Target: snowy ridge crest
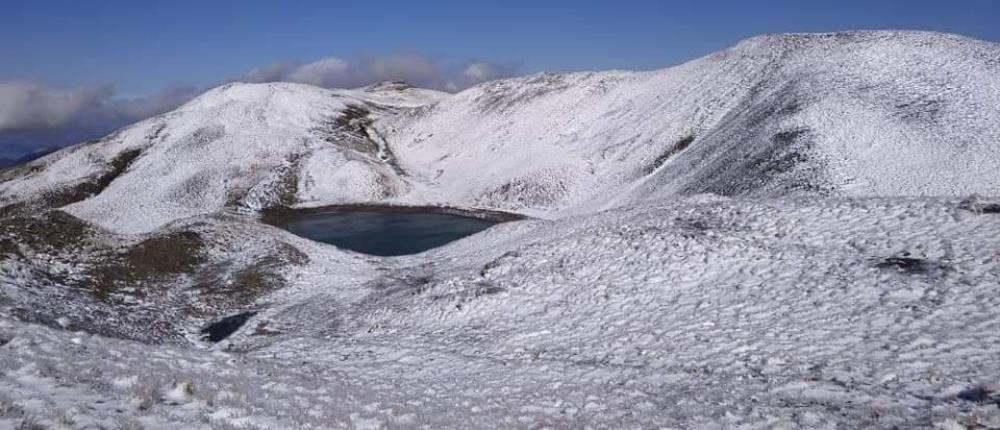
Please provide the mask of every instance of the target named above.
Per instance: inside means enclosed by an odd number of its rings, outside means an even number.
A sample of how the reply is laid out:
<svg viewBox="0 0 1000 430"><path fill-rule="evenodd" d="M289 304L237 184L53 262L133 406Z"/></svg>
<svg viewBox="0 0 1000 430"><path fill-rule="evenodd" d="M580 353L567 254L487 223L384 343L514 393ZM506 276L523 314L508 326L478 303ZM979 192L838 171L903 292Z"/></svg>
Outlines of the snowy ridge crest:
<svg viewBox="0 0 1000 430"><path fill-rule="evenodd" d="M229 84L210 91L172 112L136 124L97 142L65 150L0 179L0 200L10 203L29 201L89 182L114 170L113 162L129 151L140 151L106 186L58 202L75 215L121 232L147 232L174 220L238 207L313 206L347 203L442 204L514 211L546 217L599 210L654 198L705 193L733 196L843 195L870 196L1000 194L997 173L1000 169L1000 49L996 44L931 32L866 31L841 33L768 35L748 39L729 49L674 67L652 72L594 72L535 75L485 83L451 96L392 81L356 90L325 90L301 84Z"/></svg>

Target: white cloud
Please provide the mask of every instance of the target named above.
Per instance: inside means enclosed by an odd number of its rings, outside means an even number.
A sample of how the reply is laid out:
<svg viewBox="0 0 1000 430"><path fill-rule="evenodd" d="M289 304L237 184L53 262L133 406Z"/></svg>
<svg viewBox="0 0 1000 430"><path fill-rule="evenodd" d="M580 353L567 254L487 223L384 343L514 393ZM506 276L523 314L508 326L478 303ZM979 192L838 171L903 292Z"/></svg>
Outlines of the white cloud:
<svg viewBox="0 0 1000 430"><path fill-rule="evenodd" d="M175 87L147 96L127 98L117 97L110 86L96 86L67 90L47 87L36 82L12 81L0 83L0 156L17 157L38 150L67 145L102 136L122 126L176 108L204 90L196 87Z"/></svg>
<svg viewBox="0 0 1000 430"><path fill-rule="evenodd" d="M495 67L488 63L484 62L475 62L468 65L462 73L465 78L472 82L477 82L477 83L495 79L498 75Z"/></svg>
<svg viewBox="0 0 1000 430"><path fill-rule="evenodd" d="M59 126L75 118L82 110L99 106L111 93L110 89L105 87L84 88L70 91L47 88L35 83L14 81L0 84L0 132L13 129L22 129L45 128Z"/></svg>
<svg viewBox="0 0 1000 430"><path fill-rule="evenodd" d="M34 82L15 81L11 82L0 82L0 133L11 130L25 130L57 128L71 124L92 123L119 125L151 116L170 110L191 99L202 90L192 87L173 87L149 96L129 98L116 98L113 89L109 86L86 87L70 90L50 88Z"/></svg>
<svg viewBox="0 0 1000 430"><path fill-rule="evenodd" d="M242 76L240 80L247 82L268 82L280 80L287 75L302 64L298 62L284 62L269 65L253 69Z"/></svg>
<svg viewBox="0 0 1000 430"><path fill-rule="evenodd" d="M505 66L483 61L461 64L452 64L437 60L431 57L413 54L393 54L382 56L363 56L350 60L334 57L325 58L310 63L292 62L282 62L254 69L233 80L248 82L273 82L284 81L310 84L330 88L355 88L385 81L405 81L417 87L457 91L482 82L513 75L515 66Z"/></svg>
<svg viewBox="0 0 1000 430"><path fill-rule="evenodd" d="M349 79L352 72L349 65L346 61L332 57L302 65L290 71L283 79L292 82L305 83L320 86L330 86L342 81Z"/></svg>

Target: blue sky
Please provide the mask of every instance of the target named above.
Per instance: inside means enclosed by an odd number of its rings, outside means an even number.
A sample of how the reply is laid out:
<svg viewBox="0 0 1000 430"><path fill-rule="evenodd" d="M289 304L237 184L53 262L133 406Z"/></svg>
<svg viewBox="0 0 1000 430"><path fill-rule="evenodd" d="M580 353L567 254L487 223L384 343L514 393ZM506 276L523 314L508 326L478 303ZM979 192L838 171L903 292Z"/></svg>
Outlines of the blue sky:
<svg viewBox="0 0 1000 430"><path fill-rule="evenodd" d="M125 93L151 92L168 85L196 84L233 76L258 66L286 60L307 60L360 53L410 52L456 59L479 59L520 64L525 72L618 68L645 69L667 66L726 47L746 37L762 33L794 31L823 31L863 28L900 28L948 31L994 41L1000 39L1000 2L987 0L951 1L624 1L381 1L377 2L275 1L33 1L7 1L0 19L0 77L37 79L58 86L112 84Z"/></svg>
<svg viewBox="0 0 1000 430"><path fill-rule="evenodd" d="M415 1L341 2L312 0L290 1L30 1L4 0L0 17L0 84L14 81L38 91L55 91L53 100L63 100L87 89L80 105L134 97L150 97L163 91L192 93L231 79L239 79L252 70L272 66L281 69L266 79L291 75L297 66L332 57L360 65L350 79L323 80L331 84L363 82L382 59L399 57L406 66L418 62L429 86L462 86L473 81L454 82L468 65L478 61L491 66L489 77L544 71L658 68L675 64L727 47L744 38L763 33L894 28L945 31L993 41L1000 41L1000 1L981 0L925 1L626 1ZM124 109L96 117L54 116L43 121L21 121L22 128L44 129L91 121L122 122L155 110L159 102L151 102L148 107ZM6 143L23 149L30 137L20 130L21 143ZM6 132L0 119L0 146Z"/></svg>

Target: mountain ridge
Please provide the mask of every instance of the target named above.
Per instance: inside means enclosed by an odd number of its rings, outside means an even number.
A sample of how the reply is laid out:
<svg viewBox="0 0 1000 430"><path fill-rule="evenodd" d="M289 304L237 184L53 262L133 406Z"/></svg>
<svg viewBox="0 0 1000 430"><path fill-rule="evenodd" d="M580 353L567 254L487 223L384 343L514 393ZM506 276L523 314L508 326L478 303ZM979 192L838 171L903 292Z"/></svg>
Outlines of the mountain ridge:
<svg viewBox="0 0 1000 430"><path fill-rule="evenodd" d="M256 211L269 206L315 206L356 203L427 204L478 207L552 217L635 203L647 198L702 193L772 196L820 193L846 195L1000 195L994 173L1000 169L1000 125L985 113L1000 110L1000 45L932 32L866 31L837 33L765 35L747 39L728 49L673 67L649 72L587 72L531 75L481 84L453 95L388 82L355 90L325 90L301 84L228 84L209 91L176 110L130 126L92 144L74 147L35 163L0 184L0 202L16 203L93 178L126 151L143 151L108 187L65 207L70 213L120 232L146 232L183 217L230 209Z"/></svg>

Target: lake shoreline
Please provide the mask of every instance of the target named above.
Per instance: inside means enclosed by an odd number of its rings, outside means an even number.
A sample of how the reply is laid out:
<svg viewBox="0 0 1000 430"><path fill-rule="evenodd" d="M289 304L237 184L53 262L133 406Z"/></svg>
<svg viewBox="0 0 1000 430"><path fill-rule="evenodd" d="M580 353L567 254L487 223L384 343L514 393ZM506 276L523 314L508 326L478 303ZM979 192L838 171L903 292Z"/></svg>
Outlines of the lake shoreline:
<svg viewBox="0 0 1000 430"><path fill-rule="evenodd" d="M499 223L531 219L529 216L517 213L477 208L462 208L446 206L418 205L401 205L361 203L357 204L332 205L304 208L297 208L284 206L265 209L260 212L258 219L267 224L278 227L283 227L292 219L308 215L331 213L423 213L452 215L478 219Z"/></svg>

